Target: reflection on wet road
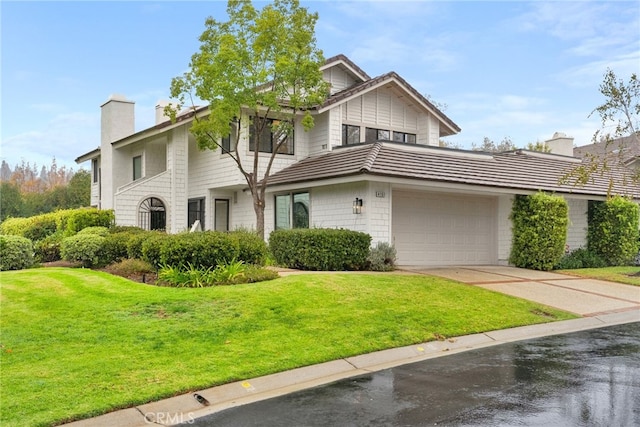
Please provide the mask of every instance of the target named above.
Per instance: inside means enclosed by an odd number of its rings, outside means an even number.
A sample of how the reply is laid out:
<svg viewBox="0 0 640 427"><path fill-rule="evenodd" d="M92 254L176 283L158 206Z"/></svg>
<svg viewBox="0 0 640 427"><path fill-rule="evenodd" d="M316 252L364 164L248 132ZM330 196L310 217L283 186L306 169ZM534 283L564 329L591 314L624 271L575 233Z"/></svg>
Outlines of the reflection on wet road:
<svg viewBox="0 0 640 427"><path fill-rule="evenodd" d="M640 323L629 324L502 345L420 362L340 381L332 384L227 410L196 420L195 426L419 426L434 425L457 426L640 426Z"/></svg>

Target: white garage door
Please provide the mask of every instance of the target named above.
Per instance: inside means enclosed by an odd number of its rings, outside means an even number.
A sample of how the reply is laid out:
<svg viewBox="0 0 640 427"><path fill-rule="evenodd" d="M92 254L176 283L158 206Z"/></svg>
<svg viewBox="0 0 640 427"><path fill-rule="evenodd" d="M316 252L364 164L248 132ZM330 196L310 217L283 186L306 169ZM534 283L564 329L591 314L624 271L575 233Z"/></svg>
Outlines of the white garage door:
<svg viewBox="0 0 640 427"><path fill-rule="evenodd" d="M469 265L492 264L497 263L496 238L496 199L480 197L394 191L393 195L392 228L398 263L402 265Z"/></svg>

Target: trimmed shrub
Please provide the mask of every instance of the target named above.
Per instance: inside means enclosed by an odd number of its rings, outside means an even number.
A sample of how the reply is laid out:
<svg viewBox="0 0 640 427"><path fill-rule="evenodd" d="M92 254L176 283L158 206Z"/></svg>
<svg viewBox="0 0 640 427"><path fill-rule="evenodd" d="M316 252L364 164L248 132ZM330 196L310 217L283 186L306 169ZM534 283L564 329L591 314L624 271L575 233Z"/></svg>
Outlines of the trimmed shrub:
<svg viewBox="0 0 640 427"><path fill-rule="evenodd" d="M613 266L633 264L639 251L639 237L640 209L638 205L625 197L616 196L604 202L590 202L588 216L589 220L587 236L588 248L605 260L608 265Z"/></svg>
<svg viewBox="0 0 640 427"><path fill-rule="evenodd" d="M236 240L238 247L238 259L241 260L247 264L259 265L261 266L265 264L268 252L268 248L266 242L253 231L239 229L230 233L230 236Z"/></svg>
<svg viewBox="0 0 640 427"><path fill-rule="evenodd" d="M109 233L109 229L107 227L101 226L90 226L79 231L77 234L88 234L97 235L102 237L106 237Z"/></svg>
<svg viewBox="0 0 640 427"><path fill-rule="evenodd" d="M61 244L63 237L62 233L57 232L51 235L50 235L45 238L34 243L34 247L35 257L37 261L42 263L58 261L61 260Z"/></svg>
<svg viewBox="0 0 640 427"><path fill-rule="evenodd" d="M361 270L366 268L371 240L371 236L364 233L343 229L293 229L289 230L274 230L269 237L269 248L277 263L283 266L304 270L323 270L328 271Z"/></svg>
<svg viewBox="0 0 640 427"><path fill-rule="evenodd" d="M138 245L141 254L140 258L157 268L161 265L160 253L162 244L165 239L169 239L171 236L163 232L157 231L151 231L133 236L128 245L128 253L131 258L131 253L136 253Z"/></svg>
<svg viewBox="0 0 640 427"><path fill-rule="evenodd" d="M105 236L105 240L103 243L103 255L106 263L109 264L121 261L128 258L128 245L133 236L139 233L123 232L118 233L110 233Z"/></svg>
<svg viewBox="0 0 640 427"><path fill-rule="evenodd" d="M9 235L0 235L0 271L13 270L18 270L28 268L32 266L34 261L33 254L33 246L31 240L21 236Z"/></svg>
<svg viewBox="0 0 640 427"><path fill-rule="evenodd" d="M106 265L102 252L102 246L105 238L100 235L90 234L77 234L63 239L61 245L61 255L64 260L72 262L79 262L84 267L88 268Z"/></svg>
<svg viewBox="0 0 640 427"><path fill-rule="evenodd" d="M113 225L115 218L113 210L101 210L92 208L91 208L73 210L66 220L66 225L64 228L64 232L66 236L71 236L88 227L99 226L109 228Z"/></svg>
<svg viewBox="0 0 640 427"><path fill-rule="evenodd" d="M376 246L371 248L367 259L368 265L368 269L374 271L391 271L395 269L396 255L396 251L394 247L387 242L378 242Z"/></svg>
<svg viewBox="0 0 640 427"><path fill-rule="evenodd" d="M554 266L554 270L576 269L585 268L600 268L606 266L606 262L596 254L584 248L579 248L567 254L565 254L558 263Z"/></svg>
<svg viewBox="0 0 640 427"><path fill-rule="evenodd" d="M558 263L564 254L568 224L568 204L564 198L540 192L529 196L517 195L514 200L511 215L513 234L513 240L509 262L517 267L549 271Z"/></svg>
<svg viewBox="0 0 640 427"><path fill-rule="evenodd" d="M56 219L58 215L57 213L50 213L24 218L10 218L4 221L0 226L0 232L3 234L15 235L27 238L33 241L33 242L41 240L53 234L57 231Z"/></svg>
<svg viewBox="0 0 640 427"><path fill-rule="evenodd" d="M183 233L168 236L160 242L159 249L159 265L178 266L186 266L190 264L197 268L206 268L210 267L214 268L219 264L225 263L238 258L239 253L238 240L227 233L212 231L206 231L194 233ZM146 242L143 246L143 253L146 247ZM149 256L145 252L145 257Z"/></svg>

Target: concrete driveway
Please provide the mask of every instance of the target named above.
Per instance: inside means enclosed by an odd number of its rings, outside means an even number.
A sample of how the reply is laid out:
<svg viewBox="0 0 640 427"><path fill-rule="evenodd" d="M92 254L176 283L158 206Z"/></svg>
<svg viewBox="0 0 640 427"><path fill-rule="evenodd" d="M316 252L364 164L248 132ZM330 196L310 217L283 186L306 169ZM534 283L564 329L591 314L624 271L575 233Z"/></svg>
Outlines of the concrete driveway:
<svg viewBox="0 0 640 427"><path fill-rule="evenodd" d="M457 266L432 268L428 267L410 266L402 268L403 270L432 275L451 279L472 285L533 301L584 316L594 316L605 313L613 313L640 309L640 287L609 282L601 280L588 279L556 273L539 271L503 266Z"/></svg>

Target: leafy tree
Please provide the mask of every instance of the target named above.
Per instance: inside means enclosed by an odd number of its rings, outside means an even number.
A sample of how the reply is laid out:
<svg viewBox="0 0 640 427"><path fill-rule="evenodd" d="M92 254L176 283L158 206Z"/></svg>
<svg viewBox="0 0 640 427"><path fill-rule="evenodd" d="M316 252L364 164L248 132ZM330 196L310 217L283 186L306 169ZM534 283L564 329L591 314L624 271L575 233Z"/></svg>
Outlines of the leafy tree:
<svg viewBox="0 0 640 427"><path fill-rule="evenodd" d="M605 102L593 110L588 117L598 113L601 120L601 128L594 133L592 140L593 144L602 144L601 149L593 153L587 153L583 158L583 163L572 170L563 177L561 182L581 186L590 182L595 175L600 176L609 175L610 192L614 183L615 169L621 165L625 159L625 140L631 146L640 147L640 135L638 125L640 118L640 81L634 72L626 83L622 78L617 77L613 70L607 69L599 88L600 93L604 96ZM630 182L636 183L640 182L640 169L623 169L622 184L626 185Z"/></svg>
<svg viewBox="0 0 640 427"><path fill-rule="evenodd" d="M22 196L17 185L4 181L0 183L0 222L9 217L15 217L20 216L23 208L23 203Z"/></svg>
<svg viewBox="0 0 640 427"><path fill-rule="evenodd" d="M171 96L178 100L178 105L167 106L166 113L175 121L177 113L187 101L195 117L191 129L200 149L220 150L231 158L247 182L253 201L258 235L264 238L265 191L276 154L288 148L292 142L295 124L298 120L306 131L315 125L308 109L322 103L328 95L328 87L319 68L324 61L321 50L316 47L315 26L319 15L299 6L299 0L276 0L257 11L249 0L229 0L227 8L228 21L222 22L210 17L206 21L206 28L200 37L201 49L192 56L189 70L183 76L172 79ZM194 102L195 97L208 103L209 114L199 116ZM246 156L247 147L243 145L247 139L240 136L249 134L255 136L250 144L251 156ZM266 133L271 137L265 148L260 137Z"/></svg>
<svg viewBox="0 0 640 427"><path fill-rule="evenodd" d="M526 149L530 151L536 151L541 152L550 153L551 151L550 147L545 144L545 143L537 141L538 142L532 143L531 142L527 144Z"/></svg>
<svg viewBox="0 0 640 427"><path fill-rule="evenodd" d="M477 146L474 144L472 144L472 150L476 151L491 152L500 152L509 151L517 149L517 148L513 142L509 137L505 137L501 142L497 144L492 140L485 136L481 145Z"/></svg>
<svg viewBox="0 0 640 427"><path fill-rule="evenodd" d="M76 172L70 180L66 188L67 202L66 208L71 208L86 207L90 206L91 192L91 172L81 169L77 172Z"/></svg>

